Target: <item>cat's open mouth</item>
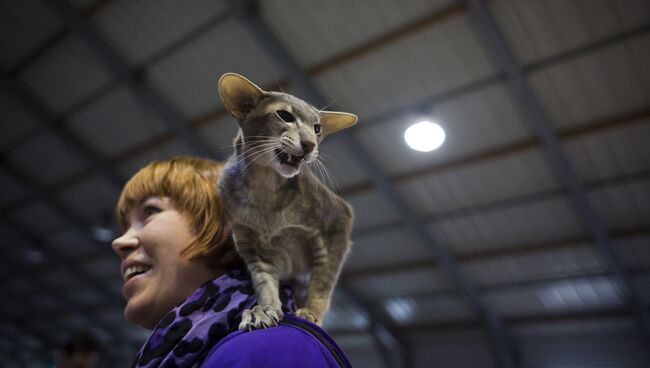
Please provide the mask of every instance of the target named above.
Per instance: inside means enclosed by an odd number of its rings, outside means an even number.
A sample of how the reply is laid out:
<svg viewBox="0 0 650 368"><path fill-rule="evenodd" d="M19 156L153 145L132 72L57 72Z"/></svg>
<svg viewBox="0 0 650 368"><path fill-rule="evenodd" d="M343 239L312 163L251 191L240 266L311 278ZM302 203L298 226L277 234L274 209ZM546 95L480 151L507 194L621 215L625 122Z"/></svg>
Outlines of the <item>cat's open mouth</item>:
<svg viewBox="0 0 650 368"><path fill-rule="evenodd" d="M303 157L300 157L291 155L284 151L278 149L277 148L275 152L278 158L279 162L286 165L290 165L296 167L298 167L301 163L303 161Z"/></svg>

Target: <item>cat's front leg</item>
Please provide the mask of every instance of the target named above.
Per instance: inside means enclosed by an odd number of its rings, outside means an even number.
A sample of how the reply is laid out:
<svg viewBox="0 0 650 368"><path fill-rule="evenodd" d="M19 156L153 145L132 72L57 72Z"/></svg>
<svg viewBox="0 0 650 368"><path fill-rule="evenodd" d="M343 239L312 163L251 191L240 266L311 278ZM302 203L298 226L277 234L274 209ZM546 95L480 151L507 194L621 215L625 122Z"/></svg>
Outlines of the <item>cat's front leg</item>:
<svg viewBox="0 0 650 368"><path fill-rule="evenodd" d="M307 299L305 305L296 311L297 316L317 324L322 325L324 316L329 307L332 293L337 281L340 270L349 245L349 241L346 234L340 234L328 240L335 243L327 246L322 236L316 237L312 243L313 261L311 276L308 286L307 293Z"/></svg>
<svg viewBox="0 0 650 368"><path fill-rule="evenodd" d="M242 315L242 320L239 326L240 330L247 330L270 327L276 325L283 319L282 306L279 296L279 276L274 266L263 261L259 254L261 247L257 247L260 240L252 230L248 229L238 229L235 227L233 231L236 246L250 273L257 300L257 305L251 309L245 310Z"/></svg>

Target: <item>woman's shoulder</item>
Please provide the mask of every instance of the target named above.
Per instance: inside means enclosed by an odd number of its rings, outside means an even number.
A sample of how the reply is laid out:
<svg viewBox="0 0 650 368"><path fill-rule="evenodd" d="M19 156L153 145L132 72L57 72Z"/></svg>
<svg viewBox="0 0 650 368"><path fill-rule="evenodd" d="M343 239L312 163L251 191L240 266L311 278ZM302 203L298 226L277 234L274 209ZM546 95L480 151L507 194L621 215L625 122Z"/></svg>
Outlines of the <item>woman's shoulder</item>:
<svg viewBox="0 0 650 368"><path fill-rule="evenodd" d="M204 361L202 367L329 367L350 366L340 349L324 331L312 324L294 317L285 318L285 321L278 326L250 331L235 331L224 338L212 349ZM344 364L336 363L343 360Z"/></svg>

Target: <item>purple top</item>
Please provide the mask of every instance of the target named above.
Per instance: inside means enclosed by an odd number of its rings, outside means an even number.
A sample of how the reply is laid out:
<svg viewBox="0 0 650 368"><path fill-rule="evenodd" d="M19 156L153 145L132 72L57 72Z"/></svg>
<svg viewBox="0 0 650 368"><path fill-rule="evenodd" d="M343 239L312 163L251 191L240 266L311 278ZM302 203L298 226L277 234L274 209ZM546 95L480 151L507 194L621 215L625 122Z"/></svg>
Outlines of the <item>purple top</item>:
<svg viewBox="0 0 650 368"><path fill-rule="evenodd" d="M301 325L306 326L319 336L318 338L300 327L284 323L276 327L251 331L235 331L224 338L211 350L201 367L222 367L226 368L243 367L297 367L333 368L340 367L333 355L319 339L324 339L327 345L334 350L342 360L344 367L352 367L340 348L319 326L289 314L284 314L285 322L294 321Z"/></svg>

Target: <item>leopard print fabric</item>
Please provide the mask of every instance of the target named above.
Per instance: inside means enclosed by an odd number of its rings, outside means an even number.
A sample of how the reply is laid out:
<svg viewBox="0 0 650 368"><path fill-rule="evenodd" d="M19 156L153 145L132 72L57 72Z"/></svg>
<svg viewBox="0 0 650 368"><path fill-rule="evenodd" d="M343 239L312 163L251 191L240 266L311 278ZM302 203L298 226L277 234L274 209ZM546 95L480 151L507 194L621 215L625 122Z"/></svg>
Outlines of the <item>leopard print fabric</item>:
<svg viewBox="0 0 650 368"><path fill-rule="evenodd" d="M241 269L235 269L228 273L208 282L198 289L181 304L164 316L154 329L149 338L138 353L132 367L145 367L186 368L199 366L213 347L224 337L238 328L243 311L256 305L256 300L249 274ZM287 285L281 285L281 296L283 312L295 312L295 306L292 296L292 291Z"/></svg>

